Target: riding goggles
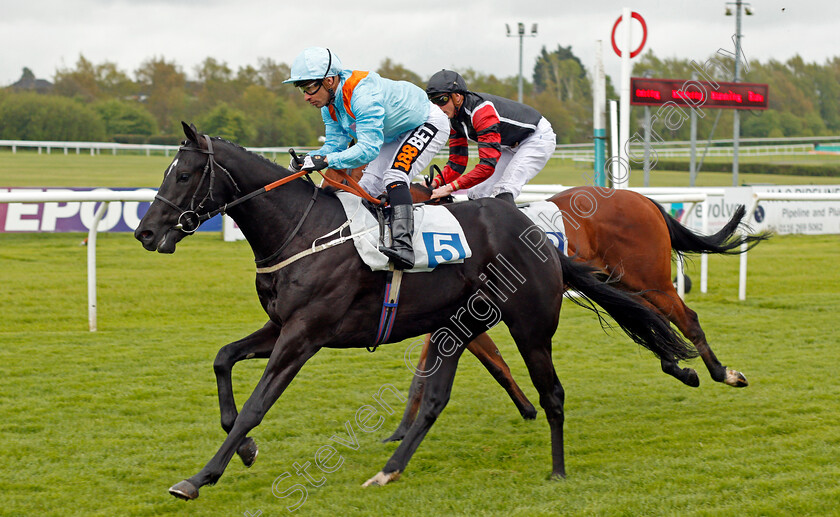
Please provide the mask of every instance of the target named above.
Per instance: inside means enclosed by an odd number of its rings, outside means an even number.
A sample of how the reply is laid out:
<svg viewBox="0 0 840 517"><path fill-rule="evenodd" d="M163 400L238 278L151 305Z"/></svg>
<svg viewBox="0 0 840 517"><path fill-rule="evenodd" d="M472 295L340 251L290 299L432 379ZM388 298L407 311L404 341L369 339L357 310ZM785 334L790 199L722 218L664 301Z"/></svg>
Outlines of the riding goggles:
<svg viewBox="0 0 840 517"><path fill-rule="evenodd" d="M310 95L314 95L319 91L323 84L323 80L317 80L298 86L298 88L303 94Z"/></svg>
<svg viewBox="0 0 840 517"><path fill-rule="evenodd" d="M446 95L439 95L431 97L430 96L430 101L436 105L441 106L443 106L449 102L450 98L450 96L445 94Z"/></svg>

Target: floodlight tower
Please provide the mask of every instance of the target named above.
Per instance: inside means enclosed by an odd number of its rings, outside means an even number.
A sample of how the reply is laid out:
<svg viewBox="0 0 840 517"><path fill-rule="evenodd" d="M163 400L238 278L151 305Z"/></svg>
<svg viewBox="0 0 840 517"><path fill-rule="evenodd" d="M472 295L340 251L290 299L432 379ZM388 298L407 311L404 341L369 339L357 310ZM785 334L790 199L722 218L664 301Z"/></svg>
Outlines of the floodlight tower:
<svg viewBox="0 0 840 517"><path fill-rule="evenodd" d="M523 61L523 37L536 37L537 33L537 23L532 24L531 30L530 34L526 34L525 28L525 24L519 21L518 26L518 30L516 34L512 34L509 24L506 23L507 37L519 37L519 63L518 86L518 100L521 104L523 100L523 77L522 73Z"/></svg>
<svg viewBox="0 0 840 517"><path fill-rule="evenodd" d="M754 15L749 3L738 0L734 2L726 2L727 7L725 13L727 17L732 15L732 9L728 6L735 6L736 23L735 46L734 82L738 82L740 78L741 37L741 12L743 6L746 16ZM740 114L738 109L733 109L733 162L732 166L733 172L733 186L738 186L738 159L740 128Z"/></svg>

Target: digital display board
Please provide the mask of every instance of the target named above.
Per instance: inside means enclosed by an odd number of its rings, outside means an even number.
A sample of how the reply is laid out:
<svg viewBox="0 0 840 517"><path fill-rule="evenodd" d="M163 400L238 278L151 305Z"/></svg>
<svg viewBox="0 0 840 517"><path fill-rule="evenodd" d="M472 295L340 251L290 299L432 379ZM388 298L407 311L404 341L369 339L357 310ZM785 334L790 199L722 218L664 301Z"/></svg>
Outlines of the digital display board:
<svg viewBox="0 0 840 517"><path fill-rule="evenodd" d="M640 78L634 76L631 80L631 105L661 106L668 103L697 108L764 109L768 107L768 84L721 82L713 83L708 81L692 80Z"/></svg>

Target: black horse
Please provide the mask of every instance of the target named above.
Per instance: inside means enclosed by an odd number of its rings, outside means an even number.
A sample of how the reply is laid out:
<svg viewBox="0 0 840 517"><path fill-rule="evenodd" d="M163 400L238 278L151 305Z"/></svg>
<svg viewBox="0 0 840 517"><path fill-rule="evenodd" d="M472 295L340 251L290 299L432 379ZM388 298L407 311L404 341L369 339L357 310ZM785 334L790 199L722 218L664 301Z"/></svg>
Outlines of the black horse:
<svg viewBox="0 0 840 517"><path fill-rule="evenodd" d="M549 422L552 447L552 475L565 476L563 449L564 392L551 361L552 338L558 323L564 282L599 303L633 339L662 357L690 358L697 353L676 335L662 317L595 277L592 269L559 256L547 240L534 239L532 223L509 204L494 198L447 207L461 223L474 255L460 264L443 265L428 273L405 274L400 303L388 342L397 342L420 334L433 333L427 363L441 365L428 380L418 417L384 468L364 485L386 483L397 478L448 401L457 364L465 344L497 322L504 320L525 362ZM368 347L375 344L387 272L372 272L360 259L350 241L307 256L279 269L256 275L257 294L270 320L253 334L221 348L215 362L222 427L229 434L216 454L198 474L171 487L170 493L183 499L195 499L201 486L216 483L236 451L248 467L256 458L257 446L247 433L257 425L307 360L323 347L339 348ZM155 200L134 233L147 250L173 254L178 242L211 214L226 211L239 225L252 248L258 265L277 265L311 247L314 241L342 225L347 220L339 200L301 178L291 179L289 171L230 142L198 133L194 126L183 125L187 138L167 170ZM233 364L252 357L269 359L266 368L252 394L237 414L230 377Z"/></svg>

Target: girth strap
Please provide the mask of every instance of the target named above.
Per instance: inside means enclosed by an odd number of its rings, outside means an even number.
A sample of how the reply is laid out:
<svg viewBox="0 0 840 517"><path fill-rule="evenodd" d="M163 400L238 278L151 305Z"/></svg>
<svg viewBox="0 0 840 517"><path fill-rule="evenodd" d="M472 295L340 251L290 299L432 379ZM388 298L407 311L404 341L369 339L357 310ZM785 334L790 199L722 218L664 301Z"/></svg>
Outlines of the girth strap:
<svg viewBox="0 0 840 517"><path fill-rule="evenodd" d="M394 268L392 263L390 269L387 275L383 305L375 344L371 347L365 347L370 352L374 352L378 346L389 339L396 316L402 279L403 275L403 270Z"/></svg>

